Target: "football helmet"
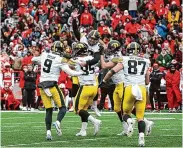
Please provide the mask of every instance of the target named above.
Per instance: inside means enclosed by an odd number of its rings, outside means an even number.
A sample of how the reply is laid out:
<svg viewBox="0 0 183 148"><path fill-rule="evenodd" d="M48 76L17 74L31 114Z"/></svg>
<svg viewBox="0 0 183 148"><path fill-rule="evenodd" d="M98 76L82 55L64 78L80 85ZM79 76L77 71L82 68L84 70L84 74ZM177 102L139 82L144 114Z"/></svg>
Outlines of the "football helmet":
<svg viewBox="0 0 183 148"><path fill-rule="evenodd" d="M108 44L107 51L106 49L106 54L111 55L117 54L120 50L121 49L121 45L119 41L115 40L111 40Z"/></svg>
<svg viewBox="0 0 183 148"><path fill-rule="evenodd" d="M79 42L75 44L74 43L73 50L73 57L75 57L79 56L88 55L88 45L84 43Z"/></svg>
<svg viewBox="0 0 183 148"><path fill-rule="evenodd" d="M140 45L136 42L131 42L127 47L127 55L136 55L140 54Z"/></svg>
<svg viewBox="0 0 183 148"><path fill-rule="evenodd" d="M63 43L59 41L55 41L52 46L51 51L54 53L59 54L57 55L62 55L64 52L64 47Z"/></svg>
<svg viewBox="0 0 183 148"><path fill-rule="evenodd" d="M87 37L88 41L88 43L91 47L92 46L96 45L99 41L100 37L100 33L96 30L91 30L93 31L90 31Z"/></svg>

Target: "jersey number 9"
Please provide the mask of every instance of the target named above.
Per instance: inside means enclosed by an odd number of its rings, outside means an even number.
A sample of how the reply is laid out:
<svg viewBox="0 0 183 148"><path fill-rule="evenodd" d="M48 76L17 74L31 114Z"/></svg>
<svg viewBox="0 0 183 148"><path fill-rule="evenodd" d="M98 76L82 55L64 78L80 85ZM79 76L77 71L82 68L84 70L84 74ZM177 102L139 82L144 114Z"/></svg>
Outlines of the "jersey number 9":
<svg viewBox="0 0 183 148"><path fill-rule="evenodd" d="M51 68L52 62L52 60L48 59L46 59L44 63L43 72L49 73Z"/></svg>

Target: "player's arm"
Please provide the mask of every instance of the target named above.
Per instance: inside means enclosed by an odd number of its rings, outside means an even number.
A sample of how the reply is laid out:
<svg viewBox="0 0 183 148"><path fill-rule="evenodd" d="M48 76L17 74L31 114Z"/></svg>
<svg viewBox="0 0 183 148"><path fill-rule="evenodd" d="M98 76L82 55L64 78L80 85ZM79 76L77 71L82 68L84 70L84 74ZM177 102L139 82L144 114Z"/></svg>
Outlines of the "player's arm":
<svg viewBox="0 0 183 148"><path fill-rule="evenodd" d="M61 69L66 73L71 76L78 76L83 74L83 71L75 71L70 68L67 64L65 64L61 66Z"/></svg>
<svg viewBox="0 0 183 148"><path fill-rule="evenodd" d="M78 29L78 27L77 23L76 18L73 18L72 25L74 34L78 41L80 41L81 35Z"/></svg>
<svg viewBox="0 0 183 148"><path fill-rule="evenodd" d="M94 54L94 58L91 60L86 61L86 64L89 65L94 65L98 63L100 59L100 53L99 52L95 52Z"/></svg>
<svg viewBox="0 0 183 148"><path fill-rule="evenodd" d="M123 69L123 64L121 63L117 63L119 64L115 64L117 65L115 66L110 70L108 72L105 76L103 80L104 83L108 80L116 73Z"/></svg>
<svg viewBox="0 0 183 148"><path fill-rule="evenodd" d="M105 63L104 56L105 55L100 55L101 68L104 69L108 68L112 68L117 64L113 62L112 61L106 62Z"/></svg>

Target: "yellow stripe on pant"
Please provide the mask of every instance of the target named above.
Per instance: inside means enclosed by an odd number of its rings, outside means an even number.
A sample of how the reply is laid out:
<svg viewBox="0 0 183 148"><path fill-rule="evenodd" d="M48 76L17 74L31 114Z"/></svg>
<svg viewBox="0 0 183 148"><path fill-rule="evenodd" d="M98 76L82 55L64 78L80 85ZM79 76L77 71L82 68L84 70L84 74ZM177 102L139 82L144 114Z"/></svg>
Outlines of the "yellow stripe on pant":
<svg viewBox="0 0 183 148"><path fill-rule="evenodd" d="M93 100L96 95L98 90L98 86L89 85L87 86L80 86L80 87L75 98L75 101L74 110L76 114L79 110L83 109L81 110L87 110L90 104L91 105L93 101Z"/></svg>
<svg viewBox="0 0 183 148"><path fill-rule="evenodd" d="M61 108L59 107L65 106L64 97L62 92L58 87L57 85L51 88L49 88L50 91L52 95L52 97L48 97L45 92L44 92L42 88L40 88L40 92L43 103L46 109L48 108L52 108L53 107L52 102L52 98L53 100L57 106L57 107Z"/></svg>

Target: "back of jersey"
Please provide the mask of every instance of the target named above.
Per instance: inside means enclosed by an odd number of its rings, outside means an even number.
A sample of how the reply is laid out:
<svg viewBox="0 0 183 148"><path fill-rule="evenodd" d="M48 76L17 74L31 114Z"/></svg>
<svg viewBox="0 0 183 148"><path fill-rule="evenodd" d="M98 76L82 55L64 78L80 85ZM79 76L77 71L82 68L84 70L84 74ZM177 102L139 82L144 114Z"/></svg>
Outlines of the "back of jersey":
<svg viewBox="0 0 183 148"><path fill-rule="evenodd" d="M41 55L41 71L40 82L47 81L58 81L58 79L59 77L62 64L61 62L62 58L58 55L50 53L43 52Z"/></svg>
<svg viewBox="0 0 183 148"><path fill-rule="evenodd" d="M79 66L79 63L77 66L77 70L81 70L85 73L79 76L78 77L80 85L97 85L96 81L95 66L96 65L87 65L83 67ZM75 60L82 61L87 61L93 59L93 57L91 56L87 56L83 57L79 57Z"/></svg>
<svg viewBox="0 0 183 148"><path fill-rule="evenodd" d="M124 70L125 80L124 82L126 86L134 84L143 85L145 85L145 75L147 70L148 70L150 62L148 59L143 58L135 56L124 56L123 58L123 62Z"/></svg>

